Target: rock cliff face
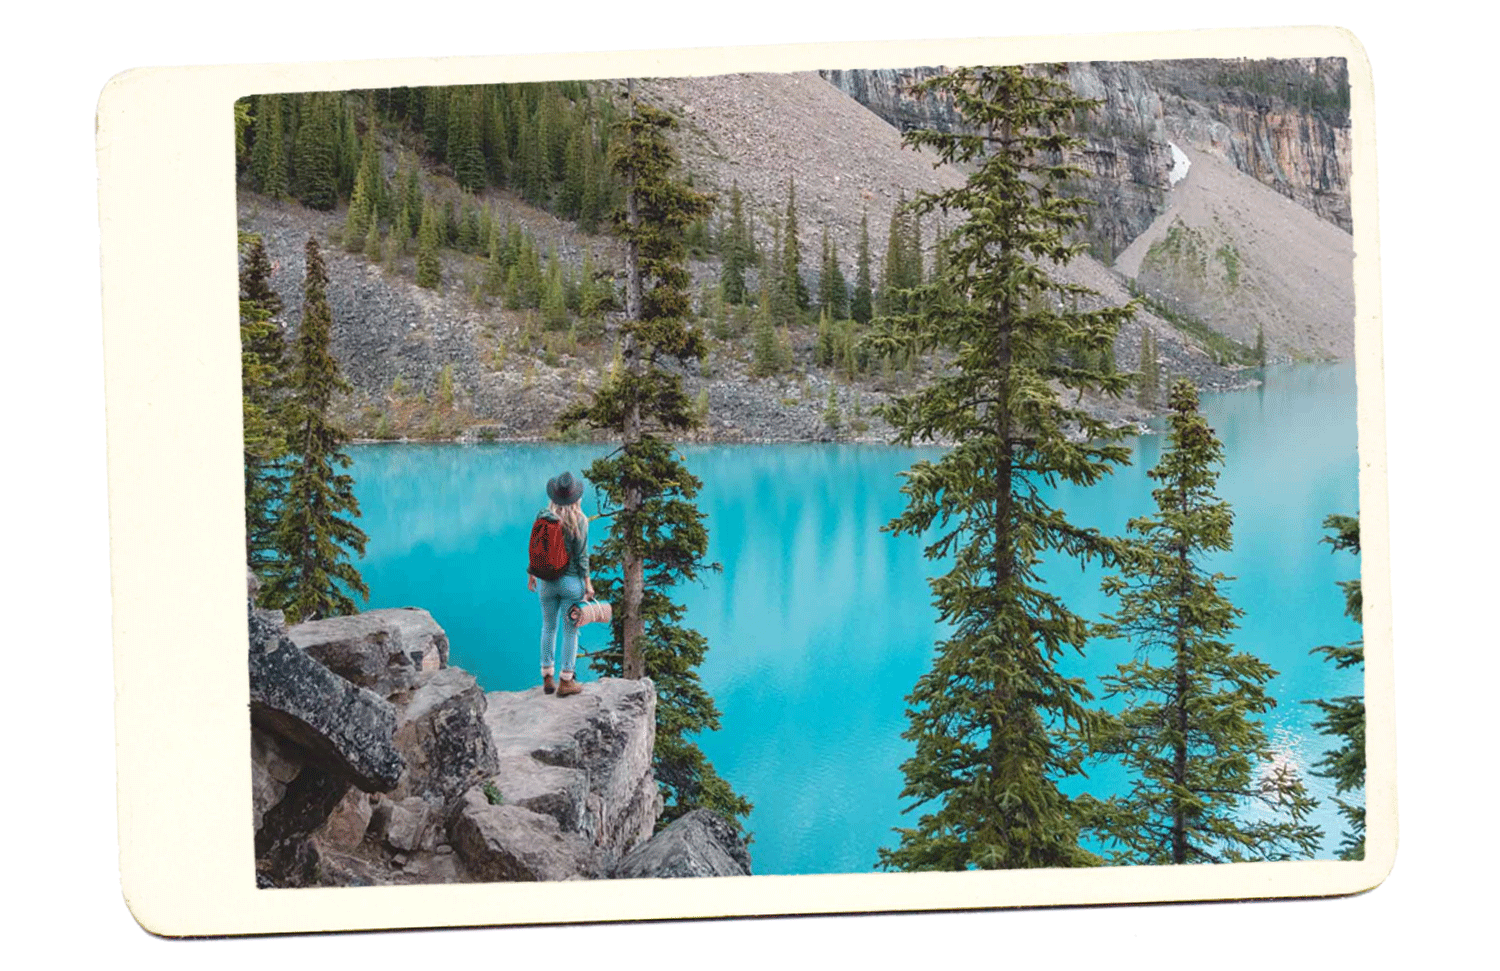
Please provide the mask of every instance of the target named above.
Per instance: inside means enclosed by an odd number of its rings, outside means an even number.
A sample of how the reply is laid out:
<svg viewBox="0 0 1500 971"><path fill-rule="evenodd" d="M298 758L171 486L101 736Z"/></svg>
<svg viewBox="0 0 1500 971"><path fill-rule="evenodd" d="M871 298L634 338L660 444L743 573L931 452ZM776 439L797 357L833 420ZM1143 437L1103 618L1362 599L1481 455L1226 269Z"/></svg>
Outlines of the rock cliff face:
<svg viewBox="0 0 1500 971"><path fill-rule="evenodd" d="M1182 147L1223 158L1233 166L1347 232L1353 231L1349 192L1351 136L1347 63L1341 58L1268 61L1184 60L1140 63L1136 70L1160 96L1166 134Z"/></svg>
<svg viewBox="0 0 1500 971"><path fill-rule="evenodd" d="M1350 231L1348 82L1347 65L1340 58L1274 61L1200 60L1074 63L1067 65L1067 78L1079 95L1103 102L1081 123L1079 134L1087 143L1075 162L1092 173L1075 188L1097 204L1087 238L1107 262L1146 229L1163 208L1173 162L1169 143L1217 156L1342 229ZM950 101L912 97L910 86L944 69L929 68L823 71L828 81L898 128L928 127L955 131L962 123Z"/></svg>
<svg viewBox="0 0 1500 971"><path fill-rule="evenodd" d="M686 817L652 837L662 806L652 769L656 697L652 682L608 679L588 683L583 694L562 700L540 690L483 693L470 674L448 665L448 638L427 612L417 609L381 610L284 627L279 613L255 608L253 581L250 600L251 752L258 885L264 887L347 886L480 881L749 874L749 855L731 825L709 813L689 825Z"/></svg>

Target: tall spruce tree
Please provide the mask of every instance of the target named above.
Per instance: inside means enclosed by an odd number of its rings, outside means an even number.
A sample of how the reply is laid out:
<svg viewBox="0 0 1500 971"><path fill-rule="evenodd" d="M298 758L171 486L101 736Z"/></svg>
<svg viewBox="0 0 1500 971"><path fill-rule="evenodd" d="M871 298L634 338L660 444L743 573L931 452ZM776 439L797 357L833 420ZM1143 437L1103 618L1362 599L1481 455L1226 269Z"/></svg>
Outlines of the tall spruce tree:
<svg viewBox="0 0 1500 971"><path fill-rule="evenodd" d="M334 95L322 92L304 96L303 105L304 113L295 137L294 148L297 199L310 209L332 210L338 202L338 172L339 149L336 112L337 106Z"/></svg>
<svg viewBox="0 0 1500 971"><path fill-rule="evenodd" d="M1357 803L1339 797L1364 788L1366 760L1365 751L1366 711L1363 693L1310 702L1319 708L1323 717L1313 724L1323 734L1338 740L1338 746L1326 752L1314 768L1316 774L1334 781L1336 794L1334 801L1349 827L1341 836L1339 858L1345 860L1364 859L1366 816L1363 800ZM1331 533L1321 541L1330 544L1335 552L1344 551L1360 556L1359 516L1329 515L1322 524ZM1362 673L1364 665L1364 647L1362 638L1340 646L1322 646L1312 650L1341 669L1358 668ZM1362 623L1362 585L1359 579L1339 582L1345 596L1345 614L1357 623Z"/></svg>
<svg viewBox="0 0 1500 971"><path fill-rule="evenodd" d="M1126 545L1121 561L1122 573L1105 578L1103 590L1119 599L1119 610L1101 630L1108 636L1128 640L1136 657L1103 679L1106 697L1122 696L1126 705L1118 715L1101 715L1092 739L1095 758L1119 761L1130 774L1129 791L1104 802L1081 798L1098 820L1095 827L1117 863L1154 864L1212 863L1309 857L1317 850L1322 831L1304 821L1315 805L1291 764L1276 759L1260 716L1276 705L1263 687L1277 672L1247 651L1236 653L1228 639L1242 613L1220 591L1226 577L1203 569L1202 558L1232 549L1230 505L1214 494L1224 450L1199 410L1197 391L1181 378L1169 389L1169 439L1159 464L1146 474L1158 483L1155 515L1132 519L1128 528L1140 538ZM1245 817L1248 810L1263 817L1253 821Z"/></svg>
<svg viewBox="0 0 1500 971"><path fill-rule="evenodd" d="M1037 490L1048 482L1093 485L1129 456L1103 422L1063 402L1086 390L1118 396L1124 378L1060 366L1058 350L1107 345L1133 306L1070 313L1034 296L1087 291L1049 278L1046 265L1066 262L1080 251L1066 236L1081 223L1083 201L1060 195L1057 184L1073 172L1056 155L1077 142L1063 132L1090 105L1052 75L1006 67L956 70L916 85L916 95L950 96L972 135L920 130L903 135L904 143L932 150L941 161L975 168L963 187L918 197L916 212L939 210L968 214L949 240L947 279L968 300L945 307L920 292L915 312L887 320L870 342L884 356L944 349L952 367L928 386L880 408L900 444L946 440L956 444L937 460L917 462L905 475L906 511L884 528L896 534L933 535L925 554L932 560L953 556L953 568L930 582L940 621L952 628L907 700L914 755L903 764L907 810L924 810L914 827L900 829L899 846L880 852L880 867L903 870L1077 866L1098 861L1078 844L1080 819L1058 782L1080 770L1080 758L1054 734L1088 719L1088 691L1056 668L1066 651L1082 652L1091 625L1047 589L1037 570L1044 555L1111 561L1117 542L1073 524Z"/></svg>
<svg viewBox="0 0 1500 971"><path fill-rule="evenodd" d="M783 291L782 304L790 311L782 320L788 323L793 322L800 311L810 307L810 294L801 273L800 236L796 211L795 181L788 183L788 201L783 231L779 284Z"/></svg>
<svg viewBox="0 0 1500 971"><path fill-rule="evenodd" d="M868 213L862 216L861 231L856 267L856 280L850 303L850 317L859 324L867 324L873 319L873 302L868 227Z"/></svg>
<svg viewBox="0 0 1500 971"><path fill-rule="evenodd" d="M334 394L349 389L331 352L332 318L327 297L328 275L315 238L307 241L302 317L295 342L286 413L288 455L285 491L275 530L276 553L261 600L266 606L283 610L291 623L353 612L356 608L351 592L367 598L368 590L349 559L350 549L363 556L367 536L352 522L359 514L351 477L339 471L352 463L341 449L348 437L329 417Z"/></svg>
<svg viewBox="0 0 1500 971"><path fill-rule="evenodd" d="M448 139L449 151L448 156L459 185L467 192L479 192L488 183L488 171L482 148L482 137L479 129L481 109L478 91L459 88L451 101Z"/></svg>
<svg viewBox="0 0 1500 971"><path fill-rule="evenodd" d="M846 284L839 266L836 247L830 240L826 223L822 233L818 304L833 320L844 319L847 315L848 296Z"/></svg>
<svg viewBox="0 0 1500 971"><path fill-rule="evenodd" d="M439 226L441 219L434 205L430 202L423 206L418 234L418 246L416 258L416 282L419 286L430 289L437 289L441 283L441 265L439 255L439 242L442 232Z"/></svg>
<svg viewBox="0 0 1500 971"><path fill-rule="evenodd" d="M282 501L283 481L277 470L287 451L283 410L287 377L283 333L275 318L283 306L270 284L271 264L259 234L242 234L239 302L242 370L244 481L246 513L246 555L248 568L264 581L275 558L275 513Z"/></svg>
<svg viewBox="0 0 1500 971"><path fill-rule="evenodd" d="M670 598L673 587L720 568L706 561L708 534L695 500L701 484L661 434L693 428L699 418L677 372L664 366L669 358L681 365L702 359L707 347L702 333L687 324L691 311L683 234L688 225L709 213L709 199L679 182L669 134L677 125L672 115L633 102L631 115L623 121L611 164L626 185L625 208L616 224L626 248L627 320L622 324L623 364L586 402L566 411L559 420L566 426L580 421L621 436L620 448L593 463L585 473L613 508L610 532L599 544L595 560L606 595L615 603L611 652L594 663L602 673L631 678L652 677L660 698L653 766L666 801L663 823L701 805L735 822L752 808L716 772L691 737L719 727L719 713L696 672L709 646L702 634L682 625L685 609Z"/></svg>
<svg viewBox="0 0 1500 971"><path fill-rule="evenodd" d="M880 292L878 298L878 309L881 314L902 314L907 308L904 290L910 285L907 270L909 259L906 249L908 244L908 233L905 220L907 205L904 190L897 204L893 209L888 229L888 236L882 271Z"/></svg>
<svg viewBox="0 0 1500 971"><path fill-rule="evenodd" d="M1136 396L1138 403L1144 407L1153 408L1157 406L1161 379L1155 340L1150 327L1146 326L1142 331L1139 359L1139 367L1136 378L1137 384Z"/></svg>
<svg viewBox="0 0 1500 971"><path fill-rule="evenodd" d="M257 189L272 198L280 199L288 197L288 183L282 104L279 94L257 96L254 130L255 140L252 150L251 174Z"/></svg>
<svg viewBox="0 0 1500 971"><path fill-rule="evenodd" d="M346 249L352 252L358 251L363 248L368 230L376 223L375 206L375 188L370 182L367 168L362 166L356 178L344 226L344 244Z"/></svg>
<svg viewBox="0 0 1500 971"><path fill-rule="evenodd" d="M730 195L730 222L722 245L721 284L724 301L736 305L744 305L746 297L745 269L749 262L747 232L744 219L742 194L736 181L732 187Z"/></svg>

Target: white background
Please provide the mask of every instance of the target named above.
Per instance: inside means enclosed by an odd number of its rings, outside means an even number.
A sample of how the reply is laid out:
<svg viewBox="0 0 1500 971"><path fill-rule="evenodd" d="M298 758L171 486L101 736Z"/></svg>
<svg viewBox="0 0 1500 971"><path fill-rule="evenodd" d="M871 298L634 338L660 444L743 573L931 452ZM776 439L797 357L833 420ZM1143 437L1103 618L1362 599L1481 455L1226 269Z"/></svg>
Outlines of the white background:
<svg viewBox="0 0 1500 971"><path fill-rule="evenodd" d="M32 3L6 17L3 210L4 412L15 442L4 466L4 601L10 610L3 813L8 958L21 967L87 957L166 968L336 961L347 954L359 966L464 960L500 965L707 965L817 960L879 967L958 963L1138 966L1308 967L1429 957L1439 967L1490 952L1494 870L1492 761L1480 721L1495 687L1492 548L1497 538L1492 481L1494 421L1478 397L1500 357L1493 287L1477 287L1492 271L1494 123L1490 118L1494 32L1445 3L1404 6L1279 0L1250 4L1073 2L1012 11L999 4L815 3L661 4L638 16L630 4L315 4L268 0L220 5L144 2L53 12ZM95 99L109 77L128 67L1127 31L1330 24L1352 29L1373 63L1378 147L1397 704L1400 846L1392 877L1372 893L1332 900L330 935L185 942L155 938L137 927L121 900L116 863L107 507L93 126Z"/></svg>

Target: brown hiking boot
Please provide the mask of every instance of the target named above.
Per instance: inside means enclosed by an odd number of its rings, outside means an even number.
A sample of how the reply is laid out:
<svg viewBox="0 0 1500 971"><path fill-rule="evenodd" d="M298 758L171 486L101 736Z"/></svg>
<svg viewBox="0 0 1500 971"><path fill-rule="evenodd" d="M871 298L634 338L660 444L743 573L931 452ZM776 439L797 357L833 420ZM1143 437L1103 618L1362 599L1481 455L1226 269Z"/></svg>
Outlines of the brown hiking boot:
<svg viewBox="0 0 1500 971"><path fill-rule="evenodd" d="M544 694L552 694L555 690L555 684L553 676L551 674L543 675L543 688Z"/></svg>
<svg viewBox="0 0 1500 971"><path fill-rule="evenodd" d="M558 684L556 692L559 697L563 697L578 694L582 692L582 687L576 679L561 679Z"/></svg>

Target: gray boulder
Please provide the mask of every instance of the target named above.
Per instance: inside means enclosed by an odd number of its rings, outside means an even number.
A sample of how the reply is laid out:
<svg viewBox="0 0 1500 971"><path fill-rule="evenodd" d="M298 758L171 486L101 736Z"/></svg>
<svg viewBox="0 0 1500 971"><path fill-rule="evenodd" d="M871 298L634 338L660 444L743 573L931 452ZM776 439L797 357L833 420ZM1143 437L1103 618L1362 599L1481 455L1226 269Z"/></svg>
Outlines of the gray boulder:
<svg viewBox="0 0 1500 971"><path fill-rule="evenodd" d="M578 878L596 878L605 876L605 866L598 849L587 839L576 833L564 831L555 818L509 804L490 805L481 787L477 786L467 792L456 808L450 828L451 843L471 878L482 881L554 881Z"/></svg>
<svg viewBox="0 0 1500 971"><path fill-rule="evenodd" d="M601 850L608 860L615 860L651 836L662 804L652 769L656 697L651 681L606 678L586 683L582 694L566 698L544 695L539 687L523 692L490 692L484 721L492 734L500 765L493 780L505 803L547 815L566 831L576 832Z"/></svg>
<svg viewBox="0 0 1500 971"><path fill-rule="evenodd" d="M751 874L751 862L747 847L732 825L712 811L700 808L685 814L625 857L614 869L612 876L620 879L658 877L665 878L719 876L747 876Z"/></svg>
<svg viewBox="0 0 1500 971"><path fill-rule="evenodd" d="M343 679L296 646L285 634L278 612L257 610L252 604L249 610L249 659L251 723L303 750L309 762L368 791L388 791L396 785L402 774L402 759L393 742L396 725L395 709L384 699Z"/></svg>
<svg viewBox="0 0 1500 971"><path fill-rule="evenodd" d="M444 668L425 676L401 712L393 739L408 769L396 794L397 799L413 795L445 802L459 797L471 787L494 775L498 767L495 748L485 721L487 699L473 675L458 668Z"/></svg>
<svg viewBox="0 0 1500 971"><path fill-rule="evenodd" d="M370 689L382 697L405 696L417 686L420 675L447 667L449 644L446 634L426 610L408 607L379 610L306 622L289 628L286 635L299 647L333 671L358 686Z"/></svg>

